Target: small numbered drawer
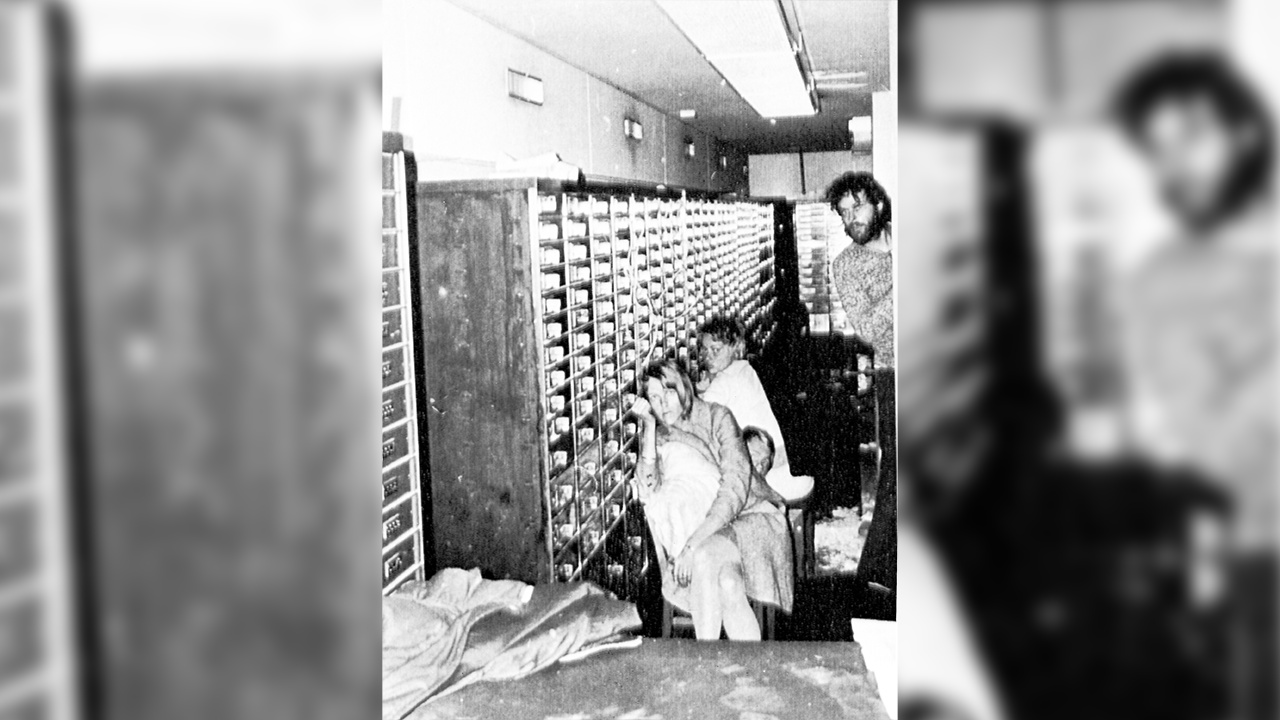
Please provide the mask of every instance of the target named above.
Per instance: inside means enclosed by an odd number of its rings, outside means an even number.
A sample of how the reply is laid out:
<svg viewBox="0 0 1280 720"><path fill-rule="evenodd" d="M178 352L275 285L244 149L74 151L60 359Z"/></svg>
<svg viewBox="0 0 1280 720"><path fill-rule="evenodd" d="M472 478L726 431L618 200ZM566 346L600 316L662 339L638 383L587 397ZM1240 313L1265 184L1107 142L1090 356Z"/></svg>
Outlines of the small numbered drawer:
<svg viewBox="0 0 1280 720"><path fill-rule="evenodd" d="M570 482L559 482L551 487L551 492L553 507L557 509L565 507L569 505L573 502L575 494L575 486Z"/></svg>
<svg viewBox="0 0 1280 720"><path fill-rule="evenodd" d="M392 386L404 380L406 375L405 370L405 361L403 348L384 351L382 358L382 375L384 387Z"/></svg>
<svg viewBox="0 0 1280 720"><path fill-rule="evenodd" d="M404 338L403 315L400 310L391 310L383 313L382 320L382 342L384 347L392 346L403 342Z"/></svg>
<svg viewBox="0 0 1280 720"><path fill-rule="evenodd" d="M394 268L399 266L399 260L398 239L396 233L392 232L384 231L382 238L382 264L384 268Z"/></svg>
<svg viewBox="0 0 1280 720"><path fill-rule="evenodd" d="M561 369L552 370L547 373L547 384L549 388L557 388L565 383L567 376L567 372Z"/></svg>
<svg viewBox="0 0 1280 720"><path fill-rule="evenodd" d="M405 387L392 390L384 391L382 406L382 421L384 426L391 425L404 419L408 415L407 400L407 391Z"/></svg>
<svg viewBox="0 0 1280 720"><path fill-rule="evenodd" d="M6 583L27 575L35 568L35 507L27 503L16 503L0 511L0 584Z"/></svg>
<svg viewBox="0 0 1280 720"><path fill-rule="evenodd" d="M411 479L412 463L403 463L395 468L385 471L382 478L383 492L383 506L393 503L411 490Z"/></svg>
<svg viewBox="0 0 1280 720"><path fill-rule="evenodd" d="M408 455L410 448L407 424L383 433L382 451L382 460L384 466L395 462Z"/></svg>
<svg viewBox="0 0 1280 720"><path fill-rule="evenodd" d="M382 189L394 189L395 168L394 155L390 153L384 153L382 156Z"/></svg>
<svg viewBox="0 0 1280 720"><path fill-rule="evenodd" d="M593 549L600 543L603 534L598 522L598 518L592 518L588 524L581 529L581 540L584 551L588 552Z"/></svg>
<svg viewBox="0 0 1280 720"><path fill-rule="evenodd" d="M558 394L553 394L548 397L548 408L551 413L556 414L562 413L567 406L567 400L565 395L557 393Z"/></svg>
<svg viewBox="0 0 1280 720"><path fill-rule="evenodd" d="M0 683L4 683L34 671L44 660L44 650L41 646L41 607L35 599L30 599L10 604L0 610Z"/></svg>
<svg viewBox="0 0 1280 720"><path fill-rule="evenodd" d="M395 196L391 194L382 196L382 227L385 229L394 228L396 224L396 211Z"/></svg>
<svg viewBox="0 0 1280 720"><path fill-rule="evenodd" d="M550 420L551 428L550 432L557 437L568 433L572 426L572 420L567 416L559 416Z"/></svg>
<svg viewBox="0 0 1280 720"><path fill-rule="evenodd" d="M400 271L384 271L382 281L382 303L384 308L397 306L401 304L401 298Z"/></svg>
<svg viewBox="0 0 1280 720"><path fill-rule="evenodd" d="M408 537L383 557L383 585L388 584L410 569L416 561L416 556L412 537Z"/></svg>
<svg viewBox="0 0 1280 720"><path fill-rule="evenodd" d="M414 501L409 500L400 503L395 507L383 514L382 525L382 542L386 544L398 538L415 526Z"/></svg>

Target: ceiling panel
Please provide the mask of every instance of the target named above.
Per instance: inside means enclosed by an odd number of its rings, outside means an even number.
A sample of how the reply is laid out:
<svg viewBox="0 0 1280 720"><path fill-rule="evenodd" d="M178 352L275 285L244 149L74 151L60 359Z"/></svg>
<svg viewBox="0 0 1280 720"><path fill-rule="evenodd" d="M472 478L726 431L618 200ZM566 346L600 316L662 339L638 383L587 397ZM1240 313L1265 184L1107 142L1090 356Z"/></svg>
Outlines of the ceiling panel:
<svg viewBox="0 0 1280 720"><path fill-rule="evenodd" d="M810 118L782 118L773 123L764 119L731 88L652 0L449 0L457 6L674 116L682 109L695 109L698 117L688 123L752 153L849 149L848 118L871 111L870 91L887 89L889 73L889 0L792 0L816 71L837 72L866 71L868 86L857 90L819 90L823 111Z"/></svg>

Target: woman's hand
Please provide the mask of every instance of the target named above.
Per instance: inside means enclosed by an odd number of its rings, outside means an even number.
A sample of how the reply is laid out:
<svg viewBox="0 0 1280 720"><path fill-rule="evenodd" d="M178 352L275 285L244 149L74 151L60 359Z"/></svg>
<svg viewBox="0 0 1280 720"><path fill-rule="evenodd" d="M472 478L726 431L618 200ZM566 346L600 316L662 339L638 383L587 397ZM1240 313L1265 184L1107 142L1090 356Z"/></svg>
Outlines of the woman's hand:
<svg viewBox="0 0 1280 720"><path fill-rule="evenodd" d="M693 551L691 545L687 544L675 559L673 565L673 576L679 586L684 587L690 584L692 576Z"/></svg>
<svg viewBox="0 0 1280 720"><path fill-rule="evenodd" d="M632 406L631 411L639 418L646 421L652 420L656 420L651 404L644 398L638 398Z"/></svg>

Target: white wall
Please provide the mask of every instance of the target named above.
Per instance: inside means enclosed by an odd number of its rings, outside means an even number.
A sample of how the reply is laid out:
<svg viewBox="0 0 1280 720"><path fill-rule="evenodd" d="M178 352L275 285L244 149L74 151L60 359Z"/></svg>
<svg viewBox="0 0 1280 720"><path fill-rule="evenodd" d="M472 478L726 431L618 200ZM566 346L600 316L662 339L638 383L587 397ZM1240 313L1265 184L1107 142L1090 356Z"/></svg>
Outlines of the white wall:
<svg viewBox="0 0 1280 720"><path fill-rule="evenodd" d="M385 39L383 63L384 129L392 129L394 99L399 98L398 129L411 140L422 179L482 174L488 165L502 158L526 158L552 153L592 174L678 186L745 191L744 154L727 147L728 170L719 170L716 139L442 0L388 0L384 6ZM515 69L544 80L545 103L539 107L507 96L507 69ZM622 123L628 117L639 120L644 129L644 139L638 143L623 136ZM693 160L683 154L684 138L692 138L697 149Z"/></svg>
<svg viewBox="0 0 1280 720"><path fill-rule="evenodd" d="M892 201L898 197L898 135L897 96L895 91L879 92L873 94L872 127L872 173L884 188Z"/></svg>
<svg viewBox="0 0 1280 720"><path fill-rule="evenodd" d="M873 171L872 154L856 154L845 151L831 152L750 155L749 160L749 184L751 197L785 197L791 199L818 199L828 184L843 173L854 171Z"/></svg>

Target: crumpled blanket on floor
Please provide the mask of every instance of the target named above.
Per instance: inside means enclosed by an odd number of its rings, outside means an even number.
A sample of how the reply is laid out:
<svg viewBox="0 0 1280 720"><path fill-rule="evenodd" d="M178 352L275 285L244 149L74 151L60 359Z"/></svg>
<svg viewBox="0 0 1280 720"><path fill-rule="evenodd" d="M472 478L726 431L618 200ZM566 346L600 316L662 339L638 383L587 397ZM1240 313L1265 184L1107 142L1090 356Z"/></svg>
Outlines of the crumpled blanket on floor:
<svg viewBox="0 0 1280 720"><path fill-rule="evenodd" d="M532 586L516 581L484 580L478 571L446 567L429 580L407 583L383 600L383 720L404 720L429 701L477 682L518 679L553 665L564 656L616 638L620 632L639 628L641 621L634 605L617 599L589 582Z"/></svg>

